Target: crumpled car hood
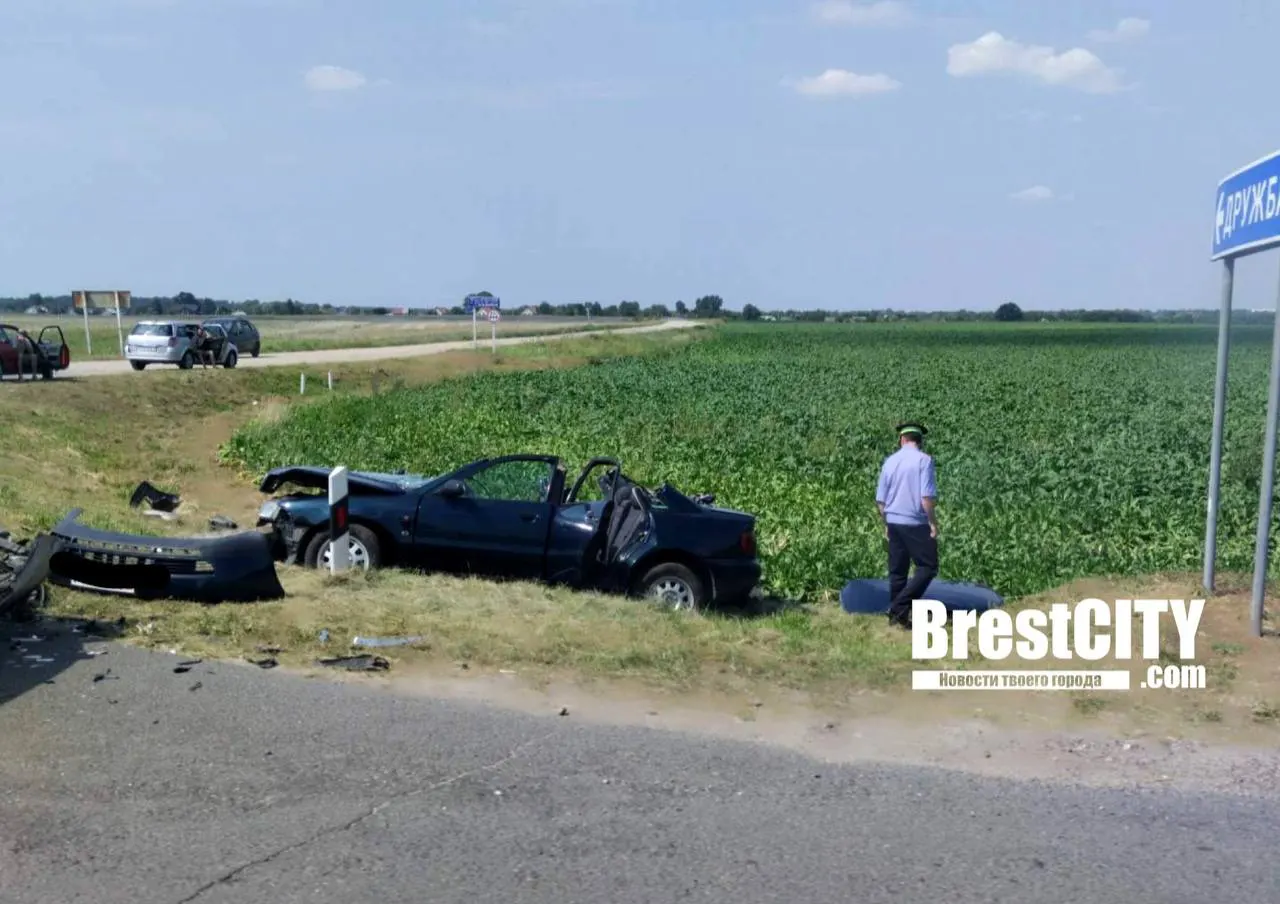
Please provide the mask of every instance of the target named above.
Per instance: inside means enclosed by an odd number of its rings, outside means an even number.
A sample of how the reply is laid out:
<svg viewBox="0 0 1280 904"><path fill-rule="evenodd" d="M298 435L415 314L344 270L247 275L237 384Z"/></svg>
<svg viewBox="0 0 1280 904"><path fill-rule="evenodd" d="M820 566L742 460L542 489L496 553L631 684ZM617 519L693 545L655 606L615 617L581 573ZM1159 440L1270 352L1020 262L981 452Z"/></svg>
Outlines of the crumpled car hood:
<svg viewBox="0 0 1280 904"><path fill-rule="evenodd" d="M351 490L367 494L388 495L398 495L428 483L436 477L416 474L400 474L376 472L350 471L348 475L348 485ZM258 486L261 493L272 494L285 484L327 490L331 468L316 466L286 466L268 471Z"/></svg>

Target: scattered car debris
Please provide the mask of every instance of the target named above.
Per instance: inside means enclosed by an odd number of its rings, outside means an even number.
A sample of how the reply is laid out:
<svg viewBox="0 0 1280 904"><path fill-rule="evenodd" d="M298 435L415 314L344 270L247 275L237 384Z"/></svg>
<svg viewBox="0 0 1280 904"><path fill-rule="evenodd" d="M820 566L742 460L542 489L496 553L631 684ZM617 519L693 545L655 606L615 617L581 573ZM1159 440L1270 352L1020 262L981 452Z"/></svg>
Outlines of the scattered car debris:
<svg viewBox="0 0 1280 904"><path fill-rule="evenodd" d="M371 655L354 655L356 656L335 657L316 660L316 664L327 667L339 668L350 671L386 671L390 669L390 662L381 656Z"/></svg>
<svg viewBox="0 0 1280 904"><path fill-rule="evenodd" d="M420 642L425 638L421 636L400 636L383 638L379 637L363 637L358 635L353 638L352 643L353 647L362 647L379 648L409 645Z"/></svg>
<svg viewBox="0 0 1280 904"><path fill-rule="evenodd" d="M172 670L176 674L180 674L188 672L196 665L200 664L204 661L201 659L195 659L182 662Z"/></svg>
<svg viewBox="0 0 1280 904"><path fill-rule="evenodd" d="M271 542L263 532L245 531L219 537L193 538L160 538L98 530L79 523L80 509L73 509L50 533L57 545L49 560L49 581L64 587L101 593L130 595L140 599L176 599L207 603L253 602L283 598L285 594L275 570Z"/></svg>
<svg viewBox="0 0 1280 904"><path fill-rule="evenodd" d="M73 633L82 634L88 637L117 637L121 635L127 625L127 619L122 616L114 622L108 623L95 620L89 620L72 628Z"/></svg>
<svg viewBox="0 0 1280 904"><path fill-rule="evenodd" d="M151 517L170 522L174 522L178 521L180 516L175 512L165 512L152 509L147 509L142 514L147 517Z"/></svg>
<svg viewBox="0 0 1280 904"><path fill-rule="evenodd" d="M234 520L224 515L219 514L211 517L208 523L211 530L238 530L239 526Z"/></svg>
<svg viewBox="0 0 1280 904"><path fill-rule="evenodd" d="M98 683L107 680L118 680L118 676L112 675L110 667L103 672L97 674L92 678L93 683Z"/></svg>
<svg viewBox="0 0 1280 904"><path fill-rule="evenodd" d="M273 657L269 657L257 660L247 657L246 660L250 663L264 670L274 668L278 666L278 661Z"/></svg>
<svg viewBox="0 0 1280 904"><path fill-rule="evenodd" d="M188 689L193 692L198 690L203 687L202 682L198 681Z"/></svg>
<svg viewBox="0 0 1280 904"><path fill-rule="evenodd" d="M152 510L168 513L176 511L181 503L181 499L179 495L162 491L147 481L143 481L136 487L131 496L129 503L130 507L137 508L145 501Z"/></svg>

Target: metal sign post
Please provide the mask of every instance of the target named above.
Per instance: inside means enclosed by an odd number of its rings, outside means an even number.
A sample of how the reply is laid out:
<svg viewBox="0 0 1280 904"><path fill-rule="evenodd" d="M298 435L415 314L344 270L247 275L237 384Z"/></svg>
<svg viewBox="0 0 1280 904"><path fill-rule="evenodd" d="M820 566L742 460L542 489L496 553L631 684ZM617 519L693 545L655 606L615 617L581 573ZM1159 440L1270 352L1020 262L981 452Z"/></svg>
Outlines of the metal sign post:
<svg viewBox="0 0 1280 904"><path fill-rule="evenodd" d="M121 293L115 290L112 294L117 326L120 353L122 357L125 355L125 346L121 314Z"/></svg>
<svg viewBox="0 0 1280 904"><path fill-rule="evenodd" d="M88 356L92 355L91 333L90 329L88 308L89 306L88 297L88 293L84 291L73 291L72 295L73 299L73 307L77 308L82 311L84 320L84 325L86 340L86 349Z"/></svg>
<svg viewBox="0 0 1280 904"><path fill-rule="evenodd" d="M473 322L473 349L478 349L478 315L481 310L491 313L500 310L501 304L499 298L489 295L470 295L464 301L464 309L471 311ZM495 336L495 349L496 347L496 334Z"/></svg>
<svg viewBox="0 0 1280 904"><path fill-rule="evenodd" d="M487 311L487 317L491 324L491 333L492 351L495 356L497 352L496 337L496 327L501 315L498 309L494 308Z"/></svg>
<svg viewBox="0 0 1280 904"><path fill-rule="evenodd" d="M1224 269L1214 401L1214 417L1209 486L1204 574L1206 590L1212 590L1216 555L1216 532L1229 341L1230 312L1235 259L1280 245L1280 150L1226 176L1218 186L1211 261L1223 260ZM1278 419L1280 415L1280 293L1278 289L1269 382L1269 394L1257 528L1251 608L1253 636L1261 637L1268 566Z"/></svg>
<svg viewBox="0 0 1280 904"><path fill-rule="evenodd" d="M1215 588L1216 551L1217 543L1217 520L1220 486L1221 462L1229 354L1229 338L1234 276L1234 259L1227 258L1223 264L1223 278L1220 308L1217 363L1216 368L1210 470L1208 496L1203 585L1206 590L1212 592Z"/></svg>

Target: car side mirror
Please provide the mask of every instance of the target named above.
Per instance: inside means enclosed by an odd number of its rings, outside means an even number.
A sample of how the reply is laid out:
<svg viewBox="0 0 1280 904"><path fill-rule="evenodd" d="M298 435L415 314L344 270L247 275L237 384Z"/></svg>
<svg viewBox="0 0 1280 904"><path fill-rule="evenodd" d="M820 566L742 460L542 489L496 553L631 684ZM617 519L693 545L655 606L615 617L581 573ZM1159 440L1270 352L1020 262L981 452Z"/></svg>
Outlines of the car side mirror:
<svg viewBox="0 0 1280 904"><path fill-rule="evenodd" d="M437 494L446 498L458 498L466 495L466 489L465 485L461 480L455 479L451 479L447 481L438 489Z"/></svg>

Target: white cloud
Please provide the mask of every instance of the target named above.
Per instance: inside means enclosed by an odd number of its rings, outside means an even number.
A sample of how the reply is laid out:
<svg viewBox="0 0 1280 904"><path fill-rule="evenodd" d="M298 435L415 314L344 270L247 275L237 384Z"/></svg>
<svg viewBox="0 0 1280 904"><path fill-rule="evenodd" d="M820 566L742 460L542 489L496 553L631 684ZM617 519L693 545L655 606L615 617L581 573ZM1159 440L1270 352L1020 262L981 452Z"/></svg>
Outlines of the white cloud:
<svg viewBox="0 0 1280 904"><path fill-rule="evenodd" d="M310 90L320 92L328 92L356 90L368 84L367 78L359 72L332 65L319 65L308 70L304 76L305 84Z"/></svg>
<svg viewBox="0 0 1280 904"><path fill-rule="evenodd" d="M947 73L956 78L1007 72L1018 73L1049 85L1071 87L1090 93L1101 94L1122 90L1121 72L1106 65L1092 52L1083 48L1074 48L1057 53L1049 46L1026 45L1008 39L993 30L970 43L953 45L948 51Z"/></svg>
<svg viewBox="0 0 1280 904"><path fill-rule="evenodd" d="M1149 20L1132 17L1127 17L1120 20L1114 29L1109 30L1103 29L1094 30L1089 33L1089 40L1098 43L1118 43L1138 40L1149 33L1151 24Z"/></svg>
<svg viewBox="0 0 1280 904"><path fill-rule="evenodd" d="M849 0L824 0L812 6L812 14L819 21L827 24L863 27L890 27L910 24L915 18L912 12L906 5L898 0L881 0L868 4L856 4Z"/></svg>
<svg viewBox="0 0 1280 904"><path fill-rule="evenodd" d="M901 83L882 73L863 75L840 69L828 69L820 75L801 79L794 82L784 82L801 94L818 97L857 96L885 93L895 91L901 87Z"/></svg>
<svg viewBox="0 0 1280 904"><path fill-rule="evenodd" d="M1036 185L1014 193L1011 196L1014 200L1028 202L1038 202L1052 200L1055 196L1052 190L1046 186L1042 185Z"/></svg>

